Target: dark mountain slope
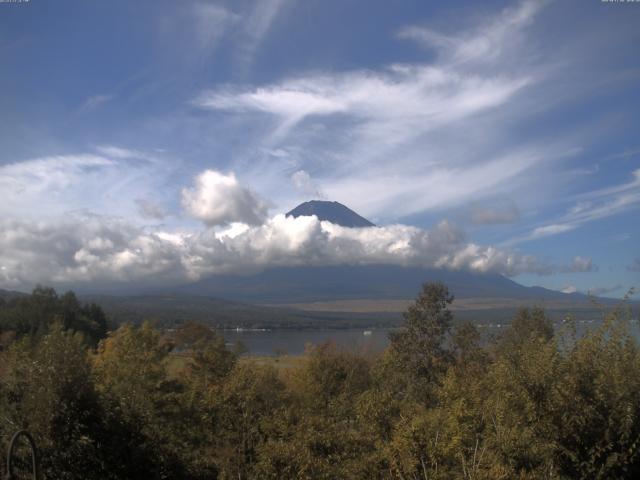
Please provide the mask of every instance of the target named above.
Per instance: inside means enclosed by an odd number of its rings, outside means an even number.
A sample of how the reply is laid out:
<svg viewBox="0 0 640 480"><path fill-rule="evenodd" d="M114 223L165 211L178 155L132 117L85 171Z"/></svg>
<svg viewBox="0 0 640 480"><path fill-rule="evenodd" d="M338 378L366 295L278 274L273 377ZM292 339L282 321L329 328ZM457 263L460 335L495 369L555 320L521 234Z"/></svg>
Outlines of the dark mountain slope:
<svg viewBox="0 0 640 480"><path fill-rule="evenodd" d="M15 298L26 296L27 296L27 294L22 292L6 290L4 289L0 289L0 298L5 300L9 300Z"/></svg>
<svg viewBox="0 0 640 480"><path fill-rule="evenodd" d="M335 202L314 200L307 202L301 204L286 214L288 216L292 216L296 218L300 216L317 216L319 220L328 221L335 224L347 227L370 227L375 226L374 224L342 204Z"/></svg>
<svg viewBox="0 0 640 480"><path fill-rule="evenodd" d="M186 294L214 296L231 300L258 303L291 303L345 299L401 299L414 298L425 281L443 281L457 298L496 297L538 300L565 299L584 297L578 294L570 295L538 287L525 287L501 275L493 274L478 274L465 271L454 271L382 265L366 266L344 266L273 268L251 276L229 275L214 276L173 290Z"/></svg>

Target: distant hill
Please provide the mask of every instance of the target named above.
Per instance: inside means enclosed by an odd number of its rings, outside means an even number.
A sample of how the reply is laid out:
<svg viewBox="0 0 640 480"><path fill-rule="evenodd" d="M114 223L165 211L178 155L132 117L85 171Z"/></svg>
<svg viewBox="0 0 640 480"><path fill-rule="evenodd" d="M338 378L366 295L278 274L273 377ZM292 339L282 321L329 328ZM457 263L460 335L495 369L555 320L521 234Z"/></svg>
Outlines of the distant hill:
<svg viewBox="0 0 640 480"><path fill-rule="evenodd" d="M233 275L217 275L173 290L184 294L212 296L237 301L255 303L293 303L353 299L414 299L425 281L440 281L445 283L457 298L476 298L481 297L527 299L534 301L572 299L586 299L585 295L563 293L538 287L525 287L501 275L432 269L383 265L364 266L286 267L272 268L251 276Z"/></svg>
<svg viewBox="0 0 640 480"><path fill-rule="evenodd" d="M19 297L25 296L28 295L22 292L14 291L13 291L2 289L0 289L0 298L6 300L8 300Z"/></svg>
<svg viewBox="0 0 640 480"><path fill-rule="evenodd" d="M302 216L311 216L315 215L320 221L328 221L332 223L346 227L372 227L376 225L358 214L344 205L337 202L313 200L301 204L287 213L286 216L291 216L295 218Z"/></svg>
<svg viewBox="0 0 640 480"><path fill-rule="evenodd" d="M114 295L80 295L80 299L85 302L95 302L101 306L113 324L132 323L140 323L145 320L155 321L166 327L176 326L188 320L201 322L217 328L276 328L280 329L293 328L337 328L397 325L400 321L399 315L371 312L364 313L308 312L285 307L253 305L207 297L181 294L159 294L151 295L118 296Z"/></svg>

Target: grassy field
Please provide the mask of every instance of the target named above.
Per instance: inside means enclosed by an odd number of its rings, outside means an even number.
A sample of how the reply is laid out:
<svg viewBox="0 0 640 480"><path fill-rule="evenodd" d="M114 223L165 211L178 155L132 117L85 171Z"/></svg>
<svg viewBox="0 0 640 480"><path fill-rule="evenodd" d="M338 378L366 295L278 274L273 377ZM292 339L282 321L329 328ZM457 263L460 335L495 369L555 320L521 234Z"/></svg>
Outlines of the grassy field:
<svg viewBox="0 0 640 480"><path fill-rule="evenodd" d="M273 307L288 308L304 311L313 312L352 313L399 313L405 311L409 305L413 303L413 299L350 299L342 300L270 305ZM574 311L593 310L594 306L590 301L569 299L565 300L551 300L537 301L530 299L504 298L496 297L482 298L460 298L455 300L451 307L451 311L468 311L516 309L533 305L538 305L546 309Z"/></svg>

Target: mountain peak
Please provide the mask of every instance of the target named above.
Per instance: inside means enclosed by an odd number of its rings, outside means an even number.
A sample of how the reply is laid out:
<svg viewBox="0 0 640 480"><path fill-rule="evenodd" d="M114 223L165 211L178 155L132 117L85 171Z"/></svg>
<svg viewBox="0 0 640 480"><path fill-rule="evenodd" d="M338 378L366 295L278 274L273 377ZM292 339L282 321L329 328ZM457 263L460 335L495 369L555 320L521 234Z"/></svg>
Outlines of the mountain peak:
<svg viewBox="0 0 640 480"><path fill-rule="evenodd" d="M310 216L315 215L320 221L328 221L332 223L346 227L370 227L375 226L374 224L339 202L316 200L312 200L299 205L287 213L286 216L291 216L295 218L301 216Z"/></svg>

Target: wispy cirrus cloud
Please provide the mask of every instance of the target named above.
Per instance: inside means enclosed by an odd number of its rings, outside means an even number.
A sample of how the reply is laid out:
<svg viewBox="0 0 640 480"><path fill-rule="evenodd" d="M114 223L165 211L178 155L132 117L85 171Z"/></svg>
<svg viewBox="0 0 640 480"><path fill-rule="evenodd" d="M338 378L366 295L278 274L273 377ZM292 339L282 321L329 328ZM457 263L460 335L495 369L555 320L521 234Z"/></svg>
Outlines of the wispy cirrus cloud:
<svg viewBox="0 0 640 480"><path fill-rule="evenodd" d="M570 207L566 213L547 224L536 227L526 234L509 239L504 245L511 245L571 231L583 225L597 220L640 208L640 169L631 172L631 180L612 186L581 194L575 197L576 202Z"/></svg>
<svg viewBox="0 0 640 480"><path fill-rule="evenodd" d="M281 83L248 90L217 89L204 92L193 101L194 105L203 108L245 113L260 112L272 115L279 120L276 129L279 138L283 138L297 125L309 117L341 114L357 122L354 129L361 141L371 141L384 132L390 143L399 143L448 123L465 118L502 104L530 81L527 77L503 78L498 76L489 78L462 75L438 67L426 66L395 65L386 70L375 72L358 71L331 75L316 75L287 80Z"/></svg>
<svg viewBox="0 0 640 480"><path fill-rule="evenodd" d="M344 201L366 214L376 214L383 211L404 215L439 206L453 199L462 202L474 194L522 172L541 159L541 154L533 151L514 152L505 156L467 165L446 161L426 152L417 157L426 136L502 105L529 83L527 78L486 78L462 75L430 66L395 67L381 72L354 72L298 78L281 83L245 91L216 90L204 92L193 101L196 106L207 109L227 111L245 115L271 115L276 120L274 127L262 141L273 147L287 146L300 151L326 151L321 163L332 170L320 171L317 178L321 189L332 198ZM313 124L323 125L317 134L313 133ZM413 202L399 201L401 196L413 198ZM299 139L310 141L310 145L298 145ZM558 156L559 152L549 152L546 157ZM390 157L397 158L392 164L386 160ZM395 181L390 183L385 180L391 176ZM380 188L380 180L385 182L385 188ZM297 136L300 130L308 132Z"/></svg>
<svg viewBox="0 0 640 480"><path fill-rule="evenodd" d="M476 62L488 63L499 58L506 50L513 49L515 43L522 40L522 30L532 23L536 15L547 2L542 0L528 0L505 9L497 15L486 19L482 25L457 34L445 34L424 26L408 26L401 29L398 33L398 38L413 40L423 47L436 51L447 60L455 63Z"/></svg>
<svg viewBox="0 0 640 480"><path fill-rule="evenodd" d="M157 25L158 37L165 51L165 57L169 60L176 60L189 70L196 70L208 64L217 53L220 44L224 38L238 28L242 21L242 16L220 4L204 1L194 1L186 4L180 4L178 8L168 8L163 10Z"/></svg>
<svg viewBox="0 0 640 480"><path fill-rule="evenodd" d="M252 11L246 17L241 30L240 40L236 48L238 65L241 70L245 71L250 67L262 41L269 31L276 20L290 2L290 0L257 0L254 4Z"/></svg>
<svg viewBox="0 0 640 480"><path fill-rule="evenodd" d="M194 27L192 31L194 36L193 48L200 56L202 61L205 57L212 54L215 50L223 35L240 21L240 16L224 7L213 3L197 2L193 4L191 12Z"/></svg>
<svg viewBox="0 0 640 480"><path fill-rule="evenodd" d="M97 94L89 97L84 101L79 110L82 113L87 112L96 108L114 99L117 96L114 94Z"/></svg>
<svg viewBox="0 0 640 480"><path fill-rule="evenodd" d="M29 199L45 193L51 195L55 195L80 179L84 175L113 165L113 161L103 156L91 154L82 154L80 155L65 155L45 157L7 164L0 166L0 189L3 193L4 208L8 211Z"/></svg>
<svg viewBox="0 0 640 480"><path fill-rule="evenodd" d="M9 217L35 217L56 215L81 208L114 215L131 216L132 210L139 206L137 199L159 197L161 192L158 186L163 184L169 176L169 167L148 153L113 145L104 145L93 148L92 152L41 157L0 165L0 190L4 199L0 204L0 214Z"/></svg>
<svg viewBox="0 0 640 480"><path fill-rule="evenodd" d="M317 71L296 74L268 84L219 86L201 91L190 103L197 108L233 116L234 124L252 132L247 141L257 150L303 152L285 159L237 159L250 167L243 172L248 176L263 175L266 169L291 176L298 170L313 171L317 187L329 197L347 204L366 215L391 219L463 204L497 192L511 195L518 180L530 169L567 158L574 146L566 142L531 141L519 142L503 136L502 132L524 118L525 92L536 92L547 79L545 69L538 66L527 39L527 30L546 2L528 1L487 17L464 32L448 32L440 37L424 26L408 26L400 30L399 37L417 39L426 31L440 53L434 62L392 64L377 68L335 72ZM283 195L276 183L270 188L275 195ZM514 56L521 68L512 68Z"/></svg>

